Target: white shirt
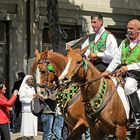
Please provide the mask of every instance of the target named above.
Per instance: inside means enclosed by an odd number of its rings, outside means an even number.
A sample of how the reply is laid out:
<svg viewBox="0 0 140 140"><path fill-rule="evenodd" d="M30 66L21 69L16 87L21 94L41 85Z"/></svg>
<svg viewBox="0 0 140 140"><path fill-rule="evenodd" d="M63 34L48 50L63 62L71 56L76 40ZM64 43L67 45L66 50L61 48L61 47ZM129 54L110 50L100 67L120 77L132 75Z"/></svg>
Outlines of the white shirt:
<svg viewBox="0 0 140 140"><path fill-rule="evenodd" d="M110 33L107 37L106 42L106 48L104 52L101 52L97 53L97 57L102 58L102 61L105 63L110 63L113 58L115 54L118 49L117 41L116 41L115 37L111 34ZM104 26L102 26L99 31L100 32L96 33L94 42L96 43L99 39L105 30ZM83 43L82 48L83 48L89 45L89 38ZM85 54L87 58L90 52L90 47L86 52Z"/></svg>
<svg viewBox="0 0 140 140"><path fill-rule="evenodd" d="M124 43L121 43L118 50L115 55L112 61L109 65L107 69L107 71L111 72L110 73L114 71L119 64L121 64L121 60L122 48L122 44ZM139 70L140 72L140 62L138 63L128 64L127 66L128 70ZM135 41L132 41L128 38L130 42L129 47L130 45L131 50L132 49L136 46L138 41L140 38L139 36Z"/></svg>

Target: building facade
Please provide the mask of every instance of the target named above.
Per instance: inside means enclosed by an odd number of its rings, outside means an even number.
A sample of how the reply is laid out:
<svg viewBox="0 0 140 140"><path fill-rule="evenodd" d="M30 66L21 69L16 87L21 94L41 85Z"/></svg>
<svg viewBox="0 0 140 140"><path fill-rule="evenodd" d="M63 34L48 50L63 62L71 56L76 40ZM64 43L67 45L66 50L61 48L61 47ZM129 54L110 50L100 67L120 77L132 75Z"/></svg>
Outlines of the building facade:
<svg viewBox="0 0 140 140"><path fill-rule="evenodd" d="M29 60L34 57L34 52L36 48L41 51L47 47L52 50L52 40L49 31L48 21L47 16L47 0L0 0L0 80L5 79L10 91L13 84L16 79L16 73L20 71L25 71L23 72L28 73L30 69L30 65ZM140 13L140 4L139 0L103 0L105 1L100 0L96 1L97 0L58 0L58 11L59 23L62 29L66 32L68 36L67 41L70 41L76 39L92 32L90 21L90 17L94 12L99 13L103 15L106 29L114 33L119 43L125 37L126 29L126 25L129 20L135 18L139 19ZM64 46L62 49L65 50Z"/></svg>

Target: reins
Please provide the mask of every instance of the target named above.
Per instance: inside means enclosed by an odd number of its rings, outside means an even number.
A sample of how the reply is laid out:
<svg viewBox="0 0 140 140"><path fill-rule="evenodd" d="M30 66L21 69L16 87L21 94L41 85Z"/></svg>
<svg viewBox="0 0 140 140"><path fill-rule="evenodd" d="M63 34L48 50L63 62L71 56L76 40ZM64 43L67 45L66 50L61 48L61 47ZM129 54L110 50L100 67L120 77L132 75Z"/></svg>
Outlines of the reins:
<svg viewBox="0 0 140 140"><path fill-rule="evenodd" d="M85 85L90 84L97 81L101 79L102 77L101 76L95 79L93 79L84 83L79 84L77 85L81 86Z"/></svg>
<svg viewBox="0 0 140 140"><path fill-rule="evenodd" d="M77 85L81 86L85 85L90 84L99 80L103 77L101 76L95 79L93 79L84 83L77 83ZM77 73L81 66L83 66L83 61L85 61L84 57L83 60L80 64L76 69L74 72L74 75Z"/></svg>
<svg viewBox="0 0 140 140"><path fill-rule="evenodd" d="M116 85L114 90L107 100L104 102L103 103L97 111L95 112L91 111L93 112L90 111L89 113L88 110L86 110L89 117L89 118L94 120L95 122L96 117L105 107L109 102L115 93L118 87L119 83L116 84L118 85ZM85 101L83 100L84 103L86 107L88 107L89 101Z"/></svg>
<svg viewBox="0 0 140 140"><path fill-rule="evenodd" d="M86 110L89 117L95 121L95 119L96 119L98 114L102 111L109 102L115 93L117 89L117 88L120 83L118 82L116 86L115 87L114 91L112 93L105 102L103 102L99 108L99 110L98 108L95 112L93 111L91 106L90 105L90 100L86 101L83 99L84 104L87 109ZM100 76L95 79L93 79L84 83L77 83L77 85L82 86L89 85L86 87L86 91L87 89L90 85L91 84L94 82L94 83L104 77ZM76 69L74 72L74 74L77 74L78 70L82 67L81 66L85 67L83 65L83 61L85 61L84 58L83 60L80 64ZM88 108L91 107L90 109ZM86 70L85 71L86 73Z"/></svg>

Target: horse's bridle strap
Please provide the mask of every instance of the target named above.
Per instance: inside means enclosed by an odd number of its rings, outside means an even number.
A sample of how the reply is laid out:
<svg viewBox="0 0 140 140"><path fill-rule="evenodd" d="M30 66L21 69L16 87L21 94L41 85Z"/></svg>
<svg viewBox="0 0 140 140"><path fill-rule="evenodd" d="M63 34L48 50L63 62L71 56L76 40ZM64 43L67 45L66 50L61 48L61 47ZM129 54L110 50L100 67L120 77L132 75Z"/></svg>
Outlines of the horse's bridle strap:
<svg viewBox="0 0 140 140"><path fill-rule="evenodd" d="M86 108L86 111L89 117L95 120L95 116L97 116L105 107L111 99L116 91L118 87L119 83L117 83L117 86L116 84L115 89L106 101L102 104L100 108L95 112L91 111L93 112L89 112ZM88 106L89 102L84 102L85 104L85 106L90 107Z"/></svg>

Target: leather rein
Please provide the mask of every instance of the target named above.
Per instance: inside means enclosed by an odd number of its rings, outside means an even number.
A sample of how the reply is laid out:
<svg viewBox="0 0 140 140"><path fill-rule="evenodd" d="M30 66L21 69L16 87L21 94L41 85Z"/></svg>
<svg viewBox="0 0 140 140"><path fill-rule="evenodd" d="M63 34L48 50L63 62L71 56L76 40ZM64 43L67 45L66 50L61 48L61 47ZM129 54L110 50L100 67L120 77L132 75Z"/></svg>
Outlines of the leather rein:
<svg viewBox="0 0 140 140"><path fill-rule="evenodd" d="M83 100L86 110L88 117L93 120L94 123L96 119L99 114L105 107L109 102L115 93L119 84L118 82L117 85L116 85L114 90L107 100L101 104L101 105L97 111L95 112L92 110L89 111L88 107L89 109L90 100L89 98L86 102L83 98ZM100 75L99 77L98 77L95 79L93 79L84 83L76 83L80 86L86 86L87 84L86 90L87 92L89 85L90 87L90 84L94 83L102 78ZM84 57L83 60L79 65L74 72L74 75L78 73L79 69L83 66L83 61L86 61Z"/></svg>

